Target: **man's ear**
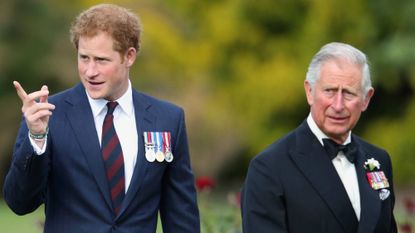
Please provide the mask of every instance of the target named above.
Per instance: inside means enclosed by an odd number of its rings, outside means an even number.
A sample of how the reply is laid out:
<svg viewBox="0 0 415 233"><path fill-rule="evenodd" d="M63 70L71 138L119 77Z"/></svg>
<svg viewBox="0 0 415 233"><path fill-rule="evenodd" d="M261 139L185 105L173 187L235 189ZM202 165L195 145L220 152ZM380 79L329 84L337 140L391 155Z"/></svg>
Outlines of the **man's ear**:
<svg viewBox="0 0 415 233"><path fill-rule="evenodd" d="M311 84L306 80L304 82L304 87L306 95L307 101L310 106L313 104L313 96Z"/></svg>
<svg viewBox="0 0 415 233"><path fill-rule="evenodd" d="M374 88L370 88L365 97L364 98L362 107L361 111L362 109L362 112L366 110L369 105L371 98L374 94L374 90L375 92Z"/></svg>
<svg viewBox="0 0 415 233"><path fill-rule="evenodd" d="M134 63L137 56L137 52L135 48L131 47L130 47L125 54L124 61L125 59L126 65L127 67L131 67Z"/></svg>

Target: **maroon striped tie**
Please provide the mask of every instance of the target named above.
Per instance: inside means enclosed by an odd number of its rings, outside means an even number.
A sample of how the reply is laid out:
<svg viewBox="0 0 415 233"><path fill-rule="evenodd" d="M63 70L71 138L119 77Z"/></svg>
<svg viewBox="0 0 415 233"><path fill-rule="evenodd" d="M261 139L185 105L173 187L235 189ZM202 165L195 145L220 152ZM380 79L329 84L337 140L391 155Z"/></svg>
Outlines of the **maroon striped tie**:
<svg viewBox="0 0 415 233"><path fill-rule="evenodd" d="M104 120L102 131L102 154L106 170L106 174L109 185L111 197L115 214L118 214L123 199L125 194L125 186L124 165L123 154L119 139L116 133L113 121L113 114L114 110L118 104L117 102L108 102L107 104L108 110Z"/></svg>

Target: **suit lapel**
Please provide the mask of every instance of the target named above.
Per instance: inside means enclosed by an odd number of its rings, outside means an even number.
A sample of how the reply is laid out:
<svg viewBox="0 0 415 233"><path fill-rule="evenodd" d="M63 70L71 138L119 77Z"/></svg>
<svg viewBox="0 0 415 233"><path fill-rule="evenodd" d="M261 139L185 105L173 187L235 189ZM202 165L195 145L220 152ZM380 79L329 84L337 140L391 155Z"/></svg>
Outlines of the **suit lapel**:
<svg viewBox="0 0 415 233"><path fill-rule="evenodd" d="M108 184L105 173L104 163L102 161L101 151L98 137L96 131L92 112L84 89L82 85L78 84L72 92L72 94L66 99L66 103L68 103L68 107L66 109L66 115L71 125L83 153L100 190L104 197L105 201L110 208L112 208Z"/></svg>
<svg viewBox="0 0 415 233"><path fill-rule="evenodd" d="M373 232L379 218L381 207L381 203L378 192L371 187L367 179L366 175L366 171L364 168L364 162L368 159L366 154L360 145L358 140L354 136L354 139L357 143L359 147L358 152L358 156L355 164L359 185L360 196L361 202L361 215L358 229L357 233L362 233Z"/></svg>
<svg viewBox="0 0 415 233"><path fill-rule="evenodd" d="M123 213L130 204L141 187L148 168L148 163L145 158L144 146L143 133L145 129L154 129L156 121L156 116L149 111L151 104L144 99L142 95L137 92L138 91L133 90L133 100L135 113L136 123L138 138L138 150L136 163L131 181L125 197L120 210L118 217Z"/></svg>
<svg viewBox="0 0 415 233"><path fill-rule="evenodd" d="M306 122L302 122L304 123L297 129L296 134L297 137L295 150L289 153L292 158L307 179L315 189L318 194L320 195L331 211L347 233L351 233L356 231L358 222L354 211L346 191L332 163L326 153L323 147L309 128Z"/></svg>

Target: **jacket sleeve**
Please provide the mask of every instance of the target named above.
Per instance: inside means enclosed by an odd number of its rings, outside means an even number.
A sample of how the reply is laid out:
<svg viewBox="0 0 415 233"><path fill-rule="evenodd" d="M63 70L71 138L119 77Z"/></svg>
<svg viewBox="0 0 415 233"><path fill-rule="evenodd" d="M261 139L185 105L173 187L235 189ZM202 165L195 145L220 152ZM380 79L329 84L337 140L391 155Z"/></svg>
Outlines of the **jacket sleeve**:
<svg viewBox="0 0 415 233"><path fill-rule="evenodd" d="M391 188L391 201L390 214L391 218L390 219L390 230L387 232L396 233L398 232L397 227L397 225L394 214L395 198L395 194L394 190L392 164L390 157L390 155L386 152L384 152L388 155L386 156L387 160L387 163L389 168L388 171L388 177L390 177L390 180L389 180Z"/></svg>
<svg viewBox="0 0 415 233"><path fill-rule="evenodd" d="M23 118L21 125L15 144L10 168L6 176L3 189L3 195L5 200L8 205L16 214L21 215L33 212L35 210L43 203L47 182L49 170L50 152L49 150L50 146L47 146L45 154L39 155L35 153L28 137L28 131L25 120ZM50 145L50 136L46 145Z"/></svg>
<svg viewBox="0 0 415 233"><path fill-rule="evenodd" d="M282 187L281 186L276 177L271 175L271 168L265 162L258 159L255 159L251 161L244 186L242 190L241 204L243 231L245 233L267 233L271 232L278 233L284 233L288 232L286 222L286 212Z"/></svg>
<svg viewBox="0 0 415 233"><path fill-rule="evenodd" d="M163 228L163 232L168 233L200 233L200 225L199 214L196 197L196 192L194 182L194 177L191 169L186 131L183 109L180 109L180 114L176 134L171 138L174 145L173 151L174 159L169 165L164 175L163 179L162 194L160 206L160 210L161 220Z"/></svg>

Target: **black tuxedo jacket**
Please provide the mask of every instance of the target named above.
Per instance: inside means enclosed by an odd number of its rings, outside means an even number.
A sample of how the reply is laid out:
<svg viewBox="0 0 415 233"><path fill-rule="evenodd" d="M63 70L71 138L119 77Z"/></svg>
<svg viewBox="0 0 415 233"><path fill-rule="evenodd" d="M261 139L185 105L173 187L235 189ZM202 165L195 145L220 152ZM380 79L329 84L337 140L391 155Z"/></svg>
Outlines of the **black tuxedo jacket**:
<svg viewBox="0 0 415 233"><path fill-rule="evenodd" d="M358 145L358 154L355 164L359 185L361 209L360 222L357 218L346 191L338 174L322 145L311 131L305 120L298 128L271 145L251 161L242 193L242 207L243 233L374 233L384 233L397 232L395 220L393 215L394 201L391 162L387 152L372 145L352 134L352 140ZM380 162L380 169L384 172L391 186L381 192L389 192L387 198L380 199L381 191L373 189L368 181L364 164L370 157Z"/></svg>

